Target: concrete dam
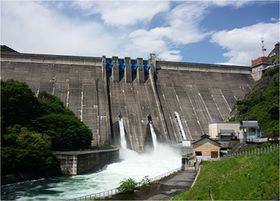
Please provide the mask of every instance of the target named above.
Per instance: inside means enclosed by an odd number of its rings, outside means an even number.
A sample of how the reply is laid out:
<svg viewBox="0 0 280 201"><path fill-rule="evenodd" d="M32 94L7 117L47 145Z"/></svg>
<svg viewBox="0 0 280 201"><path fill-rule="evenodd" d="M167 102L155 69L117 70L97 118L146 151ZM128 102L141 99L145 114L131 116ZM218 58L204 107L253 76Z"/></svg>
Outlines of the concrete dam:
<svg viewBox="0 0 280 201"><path fill-rule="evenodd" d="M157 61L152 57L146 61L141 58L133 59L127 57L123 59L116 57L109 58L103 57L86 57L32 54L11 53L1 52L1 80L13 79L22 81L27 83L36 95L40 92L45 91L60 98L64 105L72 110L92 131L92 146L100 146L110 144L120 145L120 136L119 119L122 118L128 148L141 152L151 144L152 139L149 122L152 122L158 141L173 144L178 144L185 140L192 141L198 139L204 133L208 133L208 123L226 121L236 101L243 98L251 89L254 83L249 66L235 66L179 62Z"/></svg>

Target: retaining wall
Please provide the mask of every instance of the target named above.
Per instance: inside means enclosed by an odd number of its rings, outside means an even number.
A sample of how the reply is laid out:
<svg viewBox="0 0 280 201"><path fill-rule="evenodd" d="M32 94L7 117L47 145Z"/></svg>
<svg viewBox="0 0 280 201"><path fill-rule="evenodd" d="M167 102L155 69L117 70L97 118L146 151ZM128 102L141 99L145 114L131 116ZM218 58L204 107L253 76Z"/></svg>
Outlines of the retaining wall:
<svg viewBox="0 0 280 201"><path fill-rule="evenodd" d="M111 163L115 162L119 160L119 151L118 147L113 149L104 150L86 151L77 151L53 152L57 159L59 160L60 166L61 171L63 175L76 175L84 173L91 171L96 171Z"/></svg>

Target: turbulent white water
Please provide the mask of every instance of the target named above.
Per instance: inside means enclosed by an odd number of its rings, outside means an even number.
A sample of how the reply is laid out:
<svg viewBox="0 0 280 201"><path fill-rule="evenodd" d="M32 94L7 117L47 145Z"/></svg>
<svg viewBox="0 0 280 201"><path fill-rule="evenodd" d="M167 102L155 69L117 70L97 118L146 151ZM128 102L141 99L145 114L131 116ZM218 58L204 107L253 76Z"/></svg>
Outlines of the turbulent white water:
<svg viewBox="0 0 280 201"><path fill-rule="evenodd" d="M157 137L153 127L152 123L149 123L150 129L151 132L153 145L154 149L158 148L157 147Z"/></svg>
<svg viewBox="0 0 280 201"><path fill-rule="evenodd" d="M127 144L125 136L125 131L123 121L122 117L121 119L120 117L119 122L120 134L121 144L121 148L126 149L127 149Z"/></svg>
<svg viewBox="0 0 280 201"><path fill-rule="evenodd" d="M133 151L126 149L120 149L120 155L123 160L120 162L108 165L106 169L97 173L67 177L59 177L26 182L7 185L1 187L1 195L3 200L9 200L13 199L24 200L51 200L75 198L107 190L118 187L120 182L126 178L133 178L139 182L144 176L148 176L150 178L163 174L180 166L181 159L179 154L174 151L167 145L158 144L156 150L146 154L139 154Z"/></svg>

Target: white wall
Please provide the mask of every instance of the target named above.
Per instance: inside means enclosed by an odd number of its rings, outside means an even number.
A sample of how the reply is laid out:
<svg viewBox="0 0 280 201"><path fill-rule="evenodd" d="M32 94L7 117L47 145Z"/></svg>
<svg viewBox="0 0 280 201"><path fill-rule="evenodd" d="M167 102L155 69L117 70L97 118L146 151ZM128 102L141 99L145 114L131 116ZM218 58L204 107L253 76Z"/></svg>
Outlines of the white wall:
<svg viewBox="0 0 280 201"><path fill-rule="evenodd" d="M239 133L240 131L240 124L238 123L234 123L228 122L226 123L213 123L209 124L209 134L210 138L214 139L218 137L217 136L221 129L232 129L236 132L234 133Z"/></svg>

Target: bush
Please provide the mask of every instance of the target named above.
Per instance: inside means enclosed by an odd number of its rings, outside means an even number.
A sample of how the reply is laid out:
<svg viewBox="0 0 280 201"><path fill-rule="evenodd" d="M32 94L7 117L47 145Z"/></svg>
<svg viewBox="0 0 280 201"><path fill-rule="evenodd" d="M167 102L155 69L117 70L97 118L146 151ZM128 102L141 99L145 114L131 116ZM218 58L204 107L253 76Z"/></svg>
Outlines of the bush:
<svg viewBox="0 0 280 201"><path fill-rule="evenodd" d="M120 194L121 193L133 193L134 191L135 190L136 190L138 183L134 180L132 178L128 178L121 182L120 186L117 188Z"/></svg>
<svg viewBox="0 0 280 201"><path fill-rule="evenodd" d="M145 176L138 184L139 188L145 188L150 186L151 184L151 180L147 177L149 176Z"/></svg>

